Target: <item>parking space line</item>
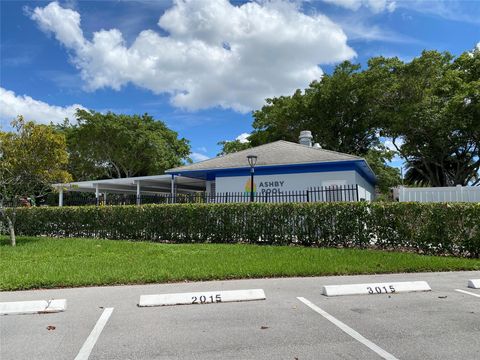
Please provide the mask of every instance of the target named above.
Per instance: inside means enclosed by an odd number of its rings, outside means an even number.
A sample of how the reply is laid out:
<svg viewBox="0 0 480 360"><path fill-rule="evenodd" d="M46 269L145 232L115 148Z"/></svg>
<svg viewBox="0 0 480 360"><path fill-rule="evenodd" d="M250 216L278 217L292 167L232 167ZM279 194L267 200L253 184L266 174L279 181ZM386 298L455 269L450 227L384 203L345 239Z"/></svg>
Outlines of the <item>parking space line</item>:
<svg viewBox="0 0 480 360"><path fill-rule="evenodd" d="M383 358L389 360L399 360L391 354L387 352L372 342L364 337L356 331L323 310L308 300L302 297L297 297L297 299L321 315L326 319L338 327L343 331L361 343L369 348Z"/></svg>
<svg viewBox="0 0 480 360"><path fill-rule="evenodd" d="M105 308L102 314L85 342L80 350L78 354L75 358L75 360L87 360L89 357L103 329L112 313L114 308Z"/></svg>
<svg viewBox="0 0 480 360"><path fill-rule="evenodd" d="M480 294L476 294L471 292L459 289L455 289L455 291L467 294L472 296L479 297L480 299Z"/></svg>

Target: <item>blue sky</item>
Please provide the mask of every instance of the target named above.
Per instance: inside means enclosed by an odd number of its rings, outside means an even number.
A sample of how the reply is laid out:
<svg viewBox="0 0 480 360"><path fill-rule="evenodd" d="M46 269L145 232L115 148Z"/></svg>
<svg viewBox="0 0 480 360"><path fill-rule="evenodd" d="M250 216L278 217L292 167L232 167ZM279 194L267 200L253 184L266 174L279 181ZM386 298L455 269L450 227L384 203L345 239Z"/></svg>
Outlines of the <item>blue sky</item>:
<svg viewBox="0 0 480 360"><path fill-rule="evenodd" d="M305 88L309 82L332 70L336 63L348 58L363 65L372 55L397 56L407 62L425 49L448 51L456 55L473 48L480 40L480 1L331 0L299 2L274 1L251 3L223 0L175 2L169 1L61 1L57 3L38 1L1 1L0 66L0 118L2 129L9 129L9 121L19 112L39 122L60 121L77 107L130 114L146 112L165 122L181 136L190 139L194 161L214 156L219 150L217 141L234 139L241 134L251 132L251 111L260 108L266 96L290 95L297 88Z"/></svg>

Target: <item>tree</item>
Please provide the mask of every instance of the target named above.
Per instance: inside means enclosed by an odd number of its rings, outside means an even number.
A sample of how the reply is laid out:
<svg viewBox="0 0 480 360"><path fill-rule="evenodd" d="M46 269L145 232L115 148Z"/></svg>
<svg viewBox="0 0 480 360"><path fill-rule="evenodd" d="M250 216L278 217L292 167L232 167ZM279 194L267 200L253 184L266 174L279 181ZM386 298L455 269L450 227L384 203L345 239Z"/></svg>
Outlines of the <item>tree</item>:
<svg viewBox="0 0 480 360"><path fill-rule="evenodd" d="M373 149L369 150L365 156L365 160L366 160L377 177L378 182L377 185L379 192L383 194L388 194L390 189L401 184L401 178L400 169L386 165L386 162L392 160L395 154L393 151L390 151L384 147L380 147L380 149Z"/></svg>
<svg viewBox="0 0 480 360"><path fill-rule="evenodd" d="M65 137L55 131L52 127L45 125L39 125L32 122L26 122L21 115L11 123L16 132L0 132L0 218L8 227L12 246L15 246L16 242L14 225L16 208L22 200L25 205L28 198L34 199L44 195L51 190L51 183L71 181L71 176L66 170L68 159ZM12 210L7 210L8 206Z"/></svg>
<svg viewBox="0 0 480 360"><path fill-rule="evenodd" d="M221 156L232 153L247 149L252 147L251 143L249 141L245 142L241 142L238 140L235 140L231 141L221 141L216 144L222 146L222 148L221 152L217 154L217 156Z"/></svg>
<svg viewBox="0 0 480 360"><path fill-rule="evenodd" d="M259 110L253 112L254 121L252 125L254 129L249 139L253 146L256 146L279 140L283 140L297 142L300 131L309 129L310 112L308 106L309 105L305 95L302 91L298 90L291 96L284 96L266 99L266 105Z"/></svg>
<svg viewBox="0 0 480 360"><path fill-rule="evenodd" d="M267 104L260 110L254 112L253 133L250 138L255 145L278 140L298 141L298 136L301 130L311 130L314 136L314 140L324 148L351 154L364 155L374 146L379 144L377 133L376 119L371 113L376 101L376 93L381 91L364 72L360 72L360 66L346 61L336 67L332 75L325 74L321 80L312 82L304 92L298 90L291 96L285 96L266 100Z"/></svg>
<svg viewBox="0 0 480 360"><path fill-rule="evenodd" d="M337 66L331 75L326 74L318 81L312 82L308 88L303 91L298 90L291 96L284 96L266 100L266 105L260 110L254 112L253 132L249 139L255 146L280 139L297 142L300 130L311 130L314 136L314 141L319 143L323 148L365 157L379 179L379 189L383 192L388 192L389 187L400 184L400 178L398 170L388 166L385 162L391 160L393 153L386 151L381 145L379 134L381 124L377 115L386 88L388 88L391 69L402 63L397 59L372 62L375 67L375 71L360 71L360 66L347 61Z"/></svg>
<svg viewBox="0 0 480 360"><path fill-rule="evenodd" d="M77 124L71 124L67 122L57 128L66 135L70 160L70 170L76 180L90 180L102 178L118 178L161 174L167 169L182 165L184 160L189 161L190 146L187 140L183 138L179 139L177 133L169 129L163 122L155 120L149 115L131 115L117 114L110 112L104 114L93 111L77 110L76 114Z"/></svg>
<svg viewBox="0 0 480 360"><path fill-rule="evenodd" d="M341 152L363 156L372 148L379 144L376 119L372 114L375 104L380 82L372 83L366 72L360 72L360 65L356 65L347 61L337 66L332 75L324 75L321 80L312 83L306 92L311 118L308 129L317 134L317 140L324 148Z"/></svg>
<svg viewBox="0 0 480 360"><path fill-rule="evenodd" d="M396 58L375 57L370 59L365 70L347 61L337 66L331 75L327 74L303 91L298 90L291 96L283 96L266 100L266 105L254 112L253 132L250 139L254 146L281 139L296 141L300 130L312 130L315 139L323 148L368 157L374 162L371 151L377 149L384 138L391 138L398 153L405 161L408 169L407 179L432 186L480 185L480 49L476 48L455 58L450 54L427 50L407 64ZM384 168L389 174L394 175L392 170Z"/></svg>
<svg viewBox="0 0 480 360"><path fill-rule="evenodd" d="M387 92L391 107L383 113L385 134L391 136L401 156L406 160L409 170L407 178L434 186L449 186L475 184L479 184L480 153L480 49L467 52L455 59L451 54L434 51L424 51L421 56L402 66L396 74L392 75L395 79L394 84Z"/></svg>

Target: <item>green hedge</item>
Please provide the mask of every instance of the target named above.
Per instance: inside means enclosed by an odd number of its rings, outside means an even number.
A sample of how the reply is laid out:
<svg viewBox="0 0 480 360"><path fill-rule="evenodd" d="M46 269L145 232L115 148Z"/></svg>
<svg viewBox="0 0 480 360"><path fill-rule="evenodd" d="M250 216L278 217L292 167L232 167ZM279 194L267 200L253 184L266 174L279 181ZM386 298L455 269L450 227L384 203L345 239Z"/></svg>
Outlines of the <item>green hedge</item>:
<svg viewBox="0 0 480 360"><path fill-rule="evenodd" d="M193 204L93 207L59 207L25 208L17 210L16 227L17 234L29 236L88 237L113 239L144 240L180 243L184 242L247 243L288 245L292 244L328 247L373 247L383 249L405 249L430 254L448 254L460 256L480 257L480 204L372 203L318 203L248 204Z"/></svg>

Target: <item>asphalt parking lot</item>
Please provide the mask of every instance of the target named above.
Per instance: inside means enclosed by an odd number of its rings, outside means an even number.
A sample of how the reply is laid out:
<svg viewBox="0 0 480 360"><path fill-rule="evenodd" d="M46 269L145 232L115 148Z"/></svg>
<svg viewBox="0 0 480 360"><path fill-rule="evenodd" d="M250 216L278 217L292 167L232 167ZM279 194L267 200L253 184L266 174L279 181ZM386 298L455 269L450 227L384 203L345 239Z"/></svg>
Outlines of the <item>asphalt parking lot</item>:
<svg viewBox="0 0 480 360"><path fill-rule="evenodd" d="M67 299L67 309L63 312L48 314L16 315L0 316L0 359L259 359L480 359L480 289L467 289L467 279L480 278L480 272L453 272L448 273L394 274L388 275L269 279L86 288L44 290L0 293L0 302L9 302L48 299ZM267 299L258 301L153 307L137 307L141 295L227 290L263 289ZM325 297L321 291L323 285L409 281L426 280L433 291L423 292Z"/></svg>

